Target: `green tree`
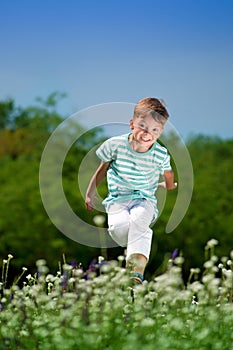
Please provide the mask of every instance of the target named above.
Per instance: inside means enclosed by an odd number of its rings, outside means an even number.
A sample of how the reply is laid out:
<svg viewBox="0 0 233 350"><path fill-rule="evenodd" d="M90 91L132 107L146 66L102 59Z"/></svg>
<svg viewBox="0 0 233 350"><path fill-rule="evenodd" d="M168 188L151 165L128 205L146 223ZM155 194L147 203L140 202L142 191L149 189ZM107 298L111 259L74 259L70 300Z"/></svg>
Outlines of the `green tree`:
<svg viewBox="0 0 233 350"><path fill-rule="evenodd" d="M42 105L29 107L24 109L15 107L13 100L0 103L4 122L0 135L0 165L1 169L0 176L1 189L0 194L0 254L3 258L9 253L14 255L13 265L15 269L14 274L23 266L34 268L35 259L45 258L53 270L58 268L58 264L64 253L67 259L74 259L87 265L93 257L99 255L99 250L83 246L67 238L53 225L44 209L40 195L39 182L39 168L42 151L51 133L64 119L56 111L57 95L53 94L44 101L38 100ZM90 146L100 140L100 130L94 130L88 136L81 139L79 145L75 144L69 151L64 164L64 185L67 196L73 208L85 219L91 221L91 216L88 216L83 204L83 199L77 187L77 180L76 176L78 166ZM59 147L69 141L69 132L75 132L73 128L72 131L67 130L66 139L60 140ZM76 124L76 128L83 128ZM9 119L12 123L9 128Z"/></svg>

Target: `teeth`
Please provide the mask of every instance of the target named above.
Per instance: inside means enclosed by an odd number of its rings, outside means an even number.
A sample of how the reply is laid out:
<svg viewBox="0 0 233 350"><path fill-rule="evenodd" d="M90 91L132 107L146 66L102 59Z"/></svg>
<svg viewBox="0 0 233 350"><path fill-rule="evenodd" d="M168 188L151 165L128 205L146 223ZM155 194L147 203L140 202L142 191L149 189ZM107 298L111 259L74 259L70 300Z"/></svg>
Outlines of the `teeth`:
<svg viewBox="0 0 233 350"><path fill-rule="evenodd" d="M142 140L146 142L149 141L150 141L150 139L146 139L142 138Z"/></svg>

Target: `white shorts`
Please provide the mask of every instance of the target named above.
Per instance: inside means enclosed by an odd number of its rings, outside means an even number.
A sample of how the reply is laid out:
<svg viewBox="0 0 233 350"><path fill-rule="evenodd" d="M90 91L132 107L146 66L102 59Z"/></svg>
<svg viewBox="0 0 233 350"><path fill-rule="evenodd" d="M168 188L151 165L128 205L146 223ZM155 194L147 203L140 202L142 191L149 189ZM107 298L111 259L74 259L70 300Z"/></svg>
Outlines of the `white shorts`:
<svg viewBox="0 0 233 350"><path fill-rule="evenodd" d="M150 254L153 230L149 227L153 220L154 221L157 216L154 205L150 200L142 199L132 200L122 202L106 203L106 211L108 215L108 230L110 235L117 244L123 247L127 247L127 254L126 259L128 260L132 254L143 254L148 260Z"/></svg>

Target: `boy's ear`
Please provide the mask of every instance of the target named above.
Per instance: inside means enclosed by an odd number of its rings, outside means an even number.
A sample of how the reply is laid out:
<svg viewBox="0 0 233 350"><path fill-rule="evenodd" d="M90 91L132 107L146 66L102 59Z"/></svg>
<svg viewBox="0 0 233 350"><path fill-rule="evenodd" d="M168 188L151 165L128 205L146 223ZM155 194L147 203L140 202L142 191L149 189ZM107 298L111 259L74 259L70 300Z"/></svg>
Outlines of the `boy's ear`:
<svg viewBox="0 0 233 350"><path fill-rule="evenodd" d="M130 122L130 129L133 130L134 128L133 123L133 119L131 117Z"/></svg>

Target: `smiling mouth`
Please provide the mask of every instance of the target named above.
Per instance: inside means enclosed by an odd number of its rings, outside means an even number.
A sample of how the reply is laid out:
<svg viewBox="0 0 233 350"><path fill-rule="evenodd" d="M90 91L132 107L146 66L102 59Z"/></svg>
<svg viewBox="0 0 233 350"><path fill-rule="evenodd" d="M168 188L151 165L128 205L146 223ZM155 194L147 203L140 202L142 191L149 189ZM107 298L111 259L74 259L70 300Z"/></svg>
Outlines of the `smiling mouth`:
<svg viewBox="0 0 233 350"><path fill-rule="evenodd" d="M143 142L150 142L152 140L150 139L141 138Z"/></svg>

